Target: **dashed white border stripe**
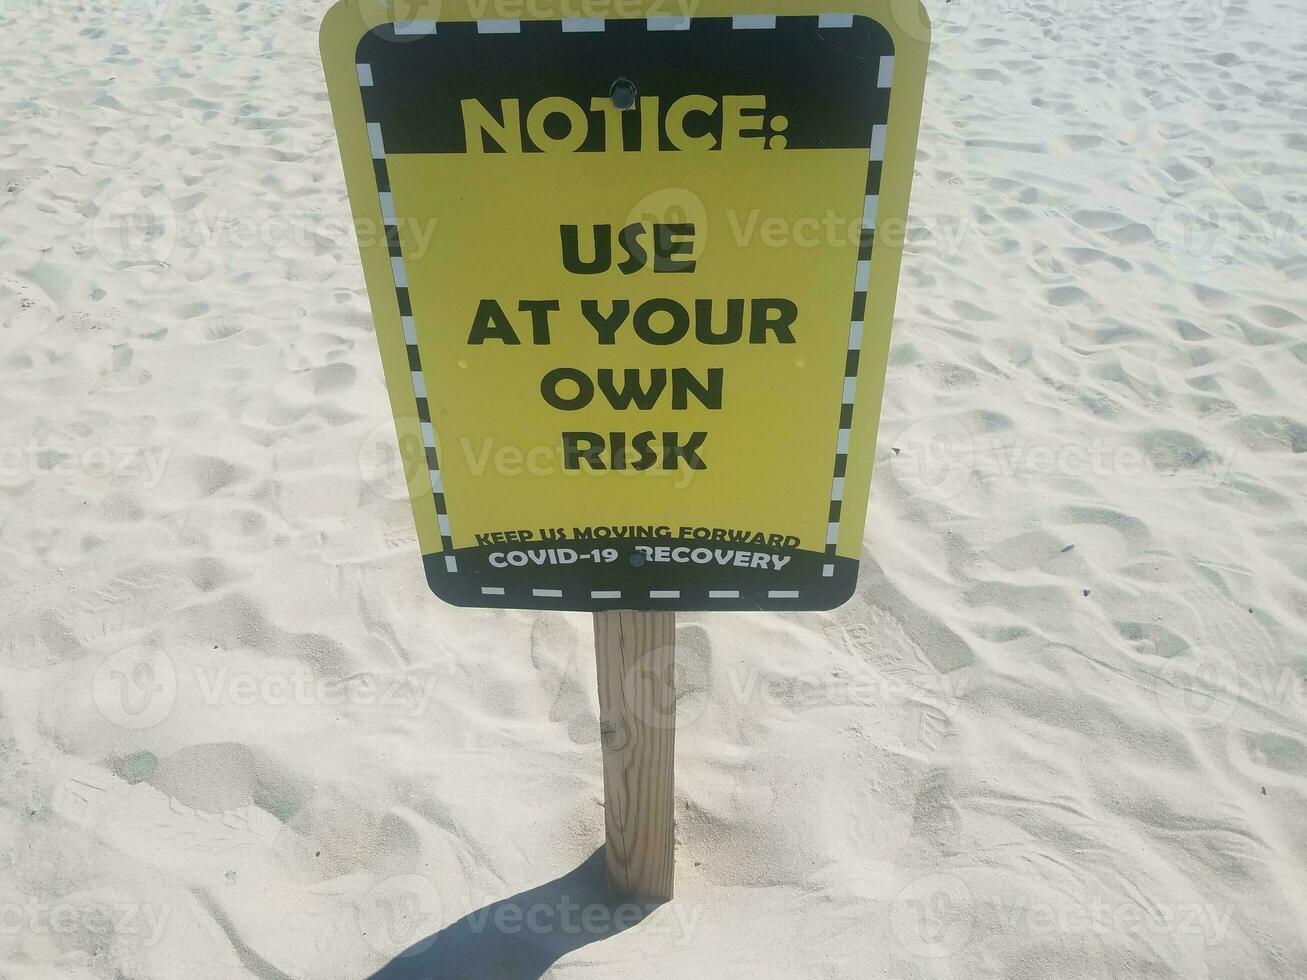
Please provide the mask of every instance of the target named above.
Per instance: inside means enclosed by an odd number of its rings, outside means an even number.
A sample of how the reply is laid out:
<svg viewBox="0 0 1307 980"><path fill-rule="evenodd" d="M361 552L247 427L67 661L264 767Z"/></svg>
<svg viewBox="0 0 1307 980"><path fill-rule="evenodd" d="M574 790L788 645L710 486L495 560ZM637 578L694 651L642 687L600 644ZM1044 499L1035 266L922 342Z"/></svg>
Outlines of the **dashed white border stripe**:
<svg viewBox="0 0 1307 980"><path fill-rule="evenodd" d="M864 213L862 222L864 230L874 229L876 222L878 211L878 195L867 195L864 204Z"/></svg>
<svg viewBox="0 0 1307 980"><path fill-rule="evenodd" d="M880 162L884 160L887 130L887 126L882 124L873 125L872 139L870 149L870 161Z"/></svg>
<svg viewBox="0 0 1307 980"><path fill-rule="evenodd" d="M501 596L505 595L505 589L502 587L498 587L482 586L480 592L485 595L492 595Z"/></svg>
<svg viewBox="0 0 1307 980"><path fill-rule="evenodd" d="M855 290L860 291L866 291L868 287L870 267L870 260L863 260L858 262L855 280Z"/></svg>
<svg viewBox="0 0 1307 980"><path fill-rule="evenodd" d="M646 23L648 31L674 31L689 30L691 25L690 17L648 17Z"/></svg>
<svg viewBox="0 0 1307 980"><path fill-rule="evenodd" d="M818 18L818 28L851 28L853 24L853 15L850 13L829 13L827 14L820 14Z"/></svg>
<svg viewBox="0 0 1307 980"><path fill-rule="evenodd" d="M367 123L367 129L370 151L373 159L384 159L385 153L380 124L376 123Z"/></svg>
<svg viewBox="0 0 1307 980"><path fill-rule="evenodd" d="M591 599L620 599L623 593L619 590L594 590L590 592Z"/></svg>
<svg viewBox="0 0 1307 980"><path fill-rule="evenodd" d="M797 599L801 593L797 590L769 590L768 597L772 599Z"/></svg>
<svg viewBox="0 0 1307 980"><path fill-rule="evenodd" d="M449 516L443 509L441 499L444 491L442 474L438 468L431 468L428 463L428 470L442 543L442 551L452 551L452 534ZM397 235L398 220L393 192L381 190L378 182L378 203L388 240ZM381 124L365 121L371 155L385 167L385 150ZM407 268L402 254L390 256L392 279L397 302L400 298L399 290L408 290ZM416 369L410 372L415 399L426 399L428 394L419 354ZM401 324L406 344L416 351L416 330L413 316L401 314ZM431 460L436 449L433 425L428 422L420 422L427 459ZM357 62L356 66L360 88L372 85L371 65ZM459 570L454 554L445 553L445 567L452 574Z"/></svg>
<svg viewBox="0 0 1307 980"><path fill-rule="evenodd" d="M477 21L477 31L481 34L511 34L520 33L521 29L520 19L486 19Z"/></svg>
<svg viewBox="0 0 1307 980"><path fill-rule="evenodd" d="M370 64L364 63L357 63L356 68L359 84L362 87L372 87L374 83Z"/></svg>
<svg viewBox="0 0 1307 980"><path fill-rule="evenodd" d="M414 20L410 21L394 21L394 30L397 35L434 35L437 31L437 22L433 20Z"/></svg>
<svg viewBox="0 0 1307 980"><path fill-rule="evenodd" d="M710 599L738 599L740 596L740 590L710 590L708 594Z"/></svg>
<svg viewBox="0 0 1307 980"><path fill-rule="evenodd" d="M737 15L732 17L732 28L739 30L749 30L772 29L776 27L776 15Z"/></svg>
<svg viewBox="0 0 1307 980"><path fill-rule="evenodd" d="M679 599L681 594L680 590L651 590L648 596L652 599Z"/></svg>
<svg viewBox="0 0 1307 980"><path fill-rule="evenodd" d="M536 597L547 598L561 598L563 594L562 590L558 589L550 589L532 588L532 595Z"/></svg>
<svg viewBox="0 0 1307 980"><path fill-rule="evenodd" d="M883 56L880 61L878 76L878 88L887 88L891 87L892 83L895 59L893 55Z"/></svg>
<svg viewBox="0 0 1307 980"><path fill-rule="evenodd" d="M848 351L860 351L861 347L863 330L863 321L852 321L850 329L850 334L848 346Z"/></svg>
<svg viewBox="0 0 1307 980"><path fill-rule="evenodd" d="M563 33L598 32L603 32L605 28L603 19L595 18L566 18L561 21Z"/></svg>

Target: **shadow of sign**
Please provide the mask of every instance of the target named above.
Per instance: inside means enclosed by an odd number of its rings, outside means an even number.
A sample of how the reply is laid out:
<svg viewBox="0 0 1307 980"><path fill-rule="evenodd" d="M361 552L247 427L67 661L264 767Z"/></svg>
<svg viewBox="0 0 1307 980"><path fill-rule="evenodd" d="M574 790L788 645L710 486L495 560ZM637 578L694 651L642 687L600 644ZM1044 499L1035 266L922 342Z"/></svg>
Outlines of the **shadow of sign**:
<svg viewBox="0 0 1307 980"><path fill-rule="evenodd" d="M608 887L602 847L576 868L556 879L481 908L409 947L374 974L370 980L480 980L489 976L505 980L538 980L561 956L630 928L644 919L656 904L616 900Z"/></svg>

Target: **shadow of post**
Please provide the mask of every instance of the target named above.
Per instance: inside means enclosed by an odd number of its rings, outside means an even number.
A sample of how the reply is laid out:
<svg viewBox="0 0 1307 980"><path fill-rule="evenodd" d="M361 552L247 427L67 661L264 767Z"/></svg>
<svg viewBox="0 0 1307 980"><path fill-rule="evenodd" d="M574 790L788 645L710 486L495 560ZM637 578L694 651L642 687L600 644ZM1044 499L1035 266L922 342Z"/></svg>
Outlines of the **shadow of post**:
<svg viewBox="0 0 1307 980"><path fill-rule="evenodd" d="M602 847L577 867L559 878L481 908L409 947L369 978L379 980L537 980L563 955L628 929L645 918L659 903L617 900L608 886Z"/></svg>

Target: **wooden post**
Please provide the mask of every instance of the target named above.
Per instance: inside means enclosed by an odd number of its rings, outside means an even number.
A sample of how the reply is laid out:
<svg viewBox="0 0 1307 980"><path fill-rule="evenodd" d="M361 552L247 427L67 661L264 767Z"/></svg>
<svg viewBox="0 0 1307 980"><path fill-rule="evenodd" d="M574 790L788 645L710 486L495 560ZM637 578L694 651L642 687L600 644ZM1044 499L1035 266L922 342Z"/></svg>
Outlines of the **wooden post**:
<svg viewBox="0 0 1307 980"><path fill-rule="evenodd" d="M673 786L675 715L674 660L675 612L651 611L606 611L594 613L606 821L606 865L612 890L624 897L666 901L673 897L674 839L674 797Z"/></svg>

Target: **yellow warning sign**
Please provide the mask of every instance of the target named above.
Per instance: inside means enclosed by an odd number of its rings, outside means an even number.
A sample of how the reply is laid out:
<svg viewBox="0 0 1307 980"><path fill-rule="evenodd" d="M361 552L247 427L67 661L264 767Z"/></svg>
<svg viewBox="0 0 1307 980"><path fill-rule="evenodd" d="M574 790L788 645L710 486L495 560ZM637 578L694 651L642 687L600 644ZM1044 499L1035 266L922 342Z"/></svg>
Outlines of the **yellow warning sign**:
<svg viewBox="0 0 1307 980"><path fill-rule="evenodd" d="M858 13L759 14L736 2L704 0L693 17L486 19L462 4L443 3L437 20L367 21L356 0L332 8L322 27L322 51L377 332L428 578L435 593L455 604L570 609L825 609L843 603L855 588L926 66L923 13L905 30L891 14L890 0L857 4Z"/></svg>

